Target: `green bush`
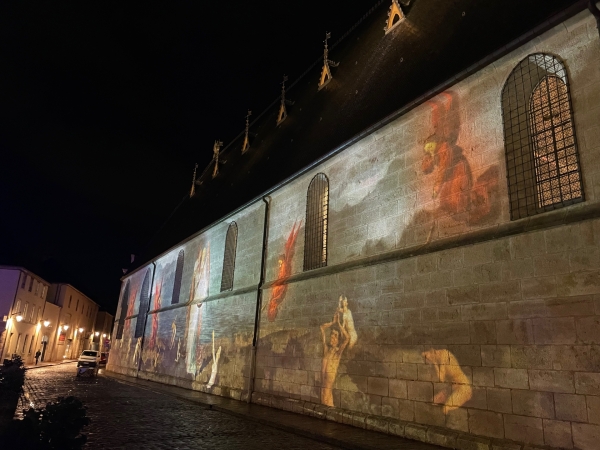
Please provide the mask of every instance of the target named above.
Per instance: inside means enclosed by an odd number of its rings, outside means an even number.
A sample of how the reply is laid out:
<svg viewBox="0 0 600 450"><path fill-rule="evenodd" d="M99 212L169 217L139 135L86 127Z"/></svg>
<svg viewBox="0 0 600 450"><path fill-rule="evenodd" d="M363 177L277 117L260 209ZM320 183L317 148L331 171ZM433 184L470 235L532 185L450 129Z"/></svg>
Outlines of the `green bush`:
<svg viewBox="0 0 600 450"><path fill-rule="evenodd" d="M3 392L7 393L10 392L19 394L22 393L25 377L25 368L21 358L15 355L11 360L6 360L2 367L0 367L0 393Z"/></svg>

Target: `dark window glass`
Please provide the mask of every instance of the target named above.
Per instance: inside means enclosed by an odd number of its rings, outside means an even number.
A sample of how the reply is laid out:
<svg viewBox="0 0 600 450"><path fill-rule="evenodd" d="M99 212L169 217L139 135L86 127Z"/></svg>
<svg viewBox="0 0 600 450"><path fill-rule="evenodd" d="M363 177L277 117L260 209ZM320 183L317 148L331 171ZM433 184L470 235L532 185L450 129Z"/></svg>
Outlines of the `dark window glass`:
<svg viewBox="0 0 600 450"><path fill-rule="evenodd" d="M130 292L130 284L129 280L128 280L123 291L121 302L121 311L119 317L117 330L116 339L122 339L123 332L125 320L128 308L128 303Z"/></svg>
<svg viewBox="0 0 600 450"><path fill-rule="evenodd" d="M183 273L184 259L184 251L185 250L181 249L178 254L175 273L173 289L171 304L175 304L179 303L182 278Z"/></svg>
<svg viewBox="0 0 600 450"><path fill-rule="evenodd" d="M136 322L136 326L134 338L142 337L144 333L145 324L150 302L150 293L151 271L152 270L148 269L145 274L140 295L140 301L138 314Z"/></svg>
<svg viewBox="0 0 600 450"><path fill-rule="evenodd" d="M225 248L223 262L221 292L233 289L233 285L235 266L235 262L238 230L236 222L233 222L229 225L226 237Z"/></svg>
<svg viewBox="0 0 600 450"><path fill-rule="evenodd" d="M328 178L324 174L319 173L314 177L309 186L307 194L305 232L304 263L304 271L327 266L327 246L328 224L329 186Z"/></svg>

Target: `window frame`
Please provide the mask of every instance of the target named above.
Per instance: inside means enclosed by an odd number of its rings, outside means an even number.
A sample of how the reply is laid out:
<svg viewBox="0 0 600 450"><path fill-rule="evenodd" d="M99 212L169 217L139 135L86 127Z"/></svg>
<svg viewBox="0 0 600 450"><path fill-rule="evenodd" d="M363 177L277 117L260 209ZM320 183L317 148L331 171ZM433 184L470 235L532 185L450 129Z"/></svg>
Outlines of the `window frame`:
<svg viewBox="0 0 600 450"><path fill-rule="evenodd" d="M232 221L229 225L227 230L224 251L221 284L220 292L230 291L233 290L234 282L238 235L239 230L236 222Z"/></svg>
<svg viewBox="0 0 600 450"><path fill-rule="evenodd" d="M328 262L328 236L329 222L330 186L329 179L325 173L318 173L312 179L307 190L306 199L305 230L303 271L326 267Z"/></svg>

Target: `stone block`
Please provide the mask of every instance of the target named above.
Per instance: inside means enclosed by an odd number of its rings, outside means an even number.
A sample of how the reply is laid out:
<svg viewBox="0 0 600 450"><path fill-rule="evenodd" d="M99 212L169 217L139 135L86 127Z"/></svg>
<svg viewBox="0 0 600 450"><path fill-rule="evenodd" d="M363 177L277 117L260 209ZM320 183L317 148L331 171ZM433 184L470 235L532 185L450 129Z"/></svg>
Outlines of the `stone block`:
<svg viewBox="0 0 600 450"><path fill-rule="evenodd" d="M535 345L523 346L515 345L511 347L511 363L513 368L536 369L549 369L553 368L553 363L555 354L551 346L539 346Z"/></svg>
<svg viewBox="0 0 600 450"><path fill-rule="evenodd" d="M429 382L417 381L407 381L408 399L423 402L433 402L433 383Z"/></svg>
<svg viewBox="0 0 600 450"><path fill-rule="evenodd" d="M545 317L548 315L547 306L547 300L533 300L518 301L509 303L508 308L508 316L512 319L526 318L541 317Z"/></svg>
<svg viewBox="0 0 600 450"><path fill-rule="evenodd" d="M473 321L469 323L470 327L470 342L474 344L496 344L496 338L495 321Z"/></svg>
<svg viewBox="0 0 600 450"><path fill-rule="evenodd" d="M389 390L389 382L387 378L375 377L368 377L368 393L371 394L383 396L388 396Z"/></svg>
<svg viewBox="0 0 600 450"><path fill-rule="evenodd" d="M544 234L540 231L517 235L510 238L511 244L515 258L526 258L538 255L542 255L546 253L546 247Z"/></svg>
<svg viewBox="0 0 600 450"><path fill-rule="evenodd" d="M401 379L408 380L417 380L418 373L417 370L417 364L413 363L397 363L396 368L396 376Z"/></svg>
<svg viewBox="0 0 600 450"><path fill-rule="evenodd" d="M460 366L442 365L439 367L440 371L440 381L443 382L457 384L472 384L472 371L471 367L467 366Z"/></svg>
<svg viewBox="0 0 600 450"><path fill-rule="evenodd" d="M543 445L544 443L543 426L542 419L538 418L506 414L504 417L505 435L506 439L537 445Z"/></svg>
<svg viewBox="0 0 600 450"><path fill-rule="evenodd" d="M498 388L487 388L487 407L489 410L504 413L513 413L512 404L512 400L511 393L510 389Z"/></svg>
<svg viewBox="0 0 600 450"><path fill-rule="evenodd" d="M554 419L554 405L553 394L548 392L542 392L525 390L513 389L511 393L512 398L513 412L519 415Z"/></svg>
<svg viewBox="0 0 600 450"><path fill-rule="evenodd" d="M418 380L423 381L430 381L434 382L439 381L439 373L437 367L433 364L417 364L418 376Z"/></svg>
<svg viewBox="0 0 600 450"><path fill-rule="evenodd" d="M557 296L572 296L594 294L600 294L600 271L594 270L595 271L577 272L556 276L557 288Z"/></svg>
<svg viewBox="0 0 600 450"><path fill-rule="evenodd" d="M533 328L535 343L538 344L572 344L576 342L576 335L574 318L570 317L559 317L557 318L541 318L533 319Z"/></svg>
<svg viewBox="0 0 600 450"><path fill-rule="evenodd" d="M484 303L509 302L522 300L521 293L521 281L517 280L509 281L503 281L484 284L479 286L480 290L481 302Z"/></svg>
<svg viewBox="0 0 600 450"><path fill-rule="evenodd" d="M587 418L586 397L583 395L555 393L554 397L556 417L559 420L578 422L588 422Z"/></svg>
<svg viewBox="0 0 600 450"><path fill-rule="evenodd" d="M405 437L409 439L418 440L416 441L426 442L427 436L427 431L428 427L424 425L414 424L410 423L405 425Z"/></svg>
<svg viewBox="0 0 600 450"><path fill-rule="evenodd" d="M433 402L437 404L449 404L448 401L452 394L452 384L448 383L434 383L434 398Z"/></svg>
<svg viewBox="0 0 600 450"><path fill-rule="evenodd" d="M488 367L508 368L511 367L511 363L510 346L506 345L481 345L482 361L482 365Z"/></svg>
<svg viewBox="0 0 600 450"><path fill-rule="evenodd" d="M464 256L463 258L464 266L474 266L491 262L493 261L493 242L485 242L487 243L477 244L470 246L464 247Z"/></svg>
<svg viewBox="0 0 600 450"><path fill-rule="evenodd" d="M480 299L479 287L476 285L472 285L470 286L464 286L452 288L448 288L446 291L446 295L449 305L461 305L468 304L479 303Z"/></svg>
<svg viewBox="0 0 600 450"><path fill-rule="evenodd" d="M431 444L442 446L448 448L455 448L458 435L458 433L443 429L444 428L432 428L434 427L428 429L427 434L427 442Z"/></svg>
<svg viewBox="0 0 600 450"><path fill-rule="evenodd" d="M494 380L494 373L493 368L489 367L473 367L473 385L476 386L492 387L495 385Z"/></svg>
<svg viewBox="0 0 600 450"><path fill-rule="evenodd" d="M444 407L440 405L431 404L417 401L414 405L415 422L428 425L443 427L445 423Z"/></svg>
<svg viewBox="0 0 600 450"><path fill-rule="evenodd" d="M551 317L584 316L590 315L594 309L593 295L583 295L585 296L566 297L562 297L544 300L546 305L547 315Z"/></svg>
<svg viewBox="0 0 600 450"><path fill-rule="evenodd" d="M438 308L438 318L440 322L449 321L455 321L460 320L461 311L459 306L452 306L448 307L442 307Z"/></svg>
<svg viewBox="0 0 600 450"><path fill-rule="evenodd" d="M460 322L443 322L436 324L431 329L431 343L440 345L455 344L466 344L470 343L469 326L468 322ZM462 315L462 309L461 311L461 317Z"/></svg>
<svg viewBox="0 0 600 450"><path fill-rule="evenodd" d="M598 425L578 423L572 423L573 442L576 448L582 450L597 450L600 442L600 426Z"/></svg>
<svg viewBox="0 0 600 450"><path fill-rule="evenodd" d="M523 369L501 368L494 368L495 386L516 389L529 389L528 376L527 371Z"/></svg>
<svg viewBox="0 0 600 450"><path fill-rule="evenodd" d="M573 373L566 371L540 370L533 370L529 370L529 384L531 390L564 393L575 393Z"/></svg>
<svg viewBox="0 0 600 450"><path fill-rule="evenodd" d="M600 316L592 316L590 317L584 317L576 319L576 328L577 338L579 343L590 344L600 344Z"/></svg>
<svg viewBox="0 0 600 450"><path fill-rule="evenodd" d="M449 353L449 363L452 365L457 365L464 366L462 365L475 366L481 366L481 349L480 345L449 345L448 349Z"/></svg>
<svg viewBox="0 0 600 450"><path fill-rule="evenodd" d="M600 424L600 397L588 395L586 397L586 401L588 417L588 422L595 424Z"/></svg>
<svg viewBox="0 0 600 450"><path fill-rule="evenodd" d="M533 344L533 328L531 320L527 319L518 319L516 320L501 320L496 322L497 338L497 344Z"/></svg>
<svg viewBox="0 0 600 450"><path fill-rule="evenodd" d="M486 388L480 387L474 387L470 385L460 385L456 384L452 386L452 406L462 406L471 408L488 409L487 404L487 395Z"/></svg>
<svg viewBox="0 0 600 450"><path fill-rule="evenodd" d="M391 397L405 399L407 398L407 384L405 380L389 379L389 396Z"/></svg>
<svg viewBox="0 0 600 450"><path fill-rule="evenodd" d="M389 424L387 419L377 416L370 415L372 416L367 416L366 421L366 429L375 431L383 433L388 433L389 429Z"/></svg>
<svg viewBox="0 0 600 450"><path fill-rule="evenodd" d="M556 297L557 293L557 282L555 276L551 276L547 277L543 277L529 278L521 280L522 295L523 299L530 299L541 298Z"/></svg>
<svg viewBox="0 0 600 450"><path fill-rule="evenodd" d="M570 271L569 256L567 252L563 252L561 253L553 253L540 256L534 258L534 265L535 277L540 277L567 273Z"/></svg>
<svg viewBox="0 0 600 450"><path fill-rule="evenodd" d="M484 304L466 305L461 306L461 316L463 321L472 320L499 320L507 318L507 307L506 303L482 303Z"/></svg>
<svg viewBox="0 0 600 450"><path fill-rule="evenodd" d="M446 419L446 427L452 429L464 432L468 432L468 411L466 408L462 408L450 406L444 406L444 412Z"/></svg>
<svg viewBox="0 0 600 450"><path fill-rule="evenodd" d="M571 424L567 422L545 419L543 420L544 436L544 443L549 446L567 449L573 448L571 428Z"/></svg>
<svg viewBox="0 0 600 450"><path fill-rule="evenodd" d="M501 414L489 411L485 411L474 409L468 409L469 419L469 430L471 434L496 438L504 438L504 424Z"/></svg>
<svg viewBox="0 0 600 450"><path fill-rule="evenodd" d="M456 449L461 450L490 450L490 441L491 440L475 436L464 435L460 435L457 439L456 444Z"/></svg>
<svg viewBox="0 0 600 450"><path fill-rule="evenodd" d="M406 423L402 421L390 419L388 423L388 429L389 434L401 437L405 437L405 429Z"/></svg>
<svg viewBox="0 0 600 450"><path fill-rule="evenodd" d="M502 269L503 275L505 279L515 279L530 278L534 276L533 258L525 258L523 259L517 259L504 261Z"/></svg>

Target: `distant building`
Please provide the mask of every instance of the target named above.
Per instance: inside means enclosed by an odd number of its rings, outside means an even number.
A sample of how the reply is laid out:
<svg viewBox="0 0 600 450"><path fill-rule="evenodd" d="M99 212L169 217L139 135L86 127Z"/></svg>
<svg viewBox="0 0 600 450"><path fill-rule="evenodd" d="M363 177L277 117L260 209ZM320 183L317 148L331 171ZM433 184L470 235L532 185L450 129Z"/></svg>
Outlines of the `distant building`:
<svg viewBox="0 0 600 450"><path fill-rule="evenodd" d="M92 340L94 344L93 348L103 351L109 351L110 347L110 342L112 329L114 321L114 316L105 311L101 311L97 313L94 329L94 336Z"/></svg>
<svg viewBox="0 0 600 450"><path fill-rule="evenodd" d="M110 339L110 331L113 319L109 313L102 313L101 328L95 326L99 308L98 304L69 284L51 284L25 268L9 266L0 266L0 342L0 361L14 354L19 355L27 365L34 363L36 351L41 351L41 361L48 361L76 358L83 349L94 348L94 338L106 334L106 339Z"/></svg>

